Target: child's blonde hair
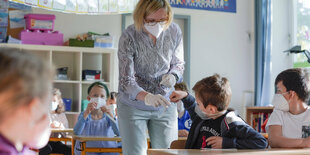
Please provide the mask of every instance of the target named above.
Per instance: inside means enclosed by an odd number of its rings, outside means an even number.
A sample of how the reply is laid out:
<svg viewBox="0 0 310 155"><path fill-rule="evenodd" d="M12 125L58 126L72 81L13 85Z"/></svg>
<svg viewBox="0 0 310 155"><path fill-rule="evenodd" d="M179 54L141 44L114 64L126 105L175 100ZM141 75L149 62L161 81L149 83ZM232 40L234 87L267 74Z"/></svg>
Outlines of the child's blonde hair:
<svg viewBox="0 0 310 155"><path fill-rule="evenodd" d="M39 58L23 50L11 48L0 48L0 95L3 96L0 105L0 121L7 114L11 113L15 108L29 104L33 98L39 98L42 102L48 99L50 99L52 87L52 81L54 77L54 68L50 65Z"/></svg>
<svg viewBox="0 0 310 155"><path fill-rule="evenodd" d="M56 96L58 100L59 103L56 110L54 111L59 114L60 114L64 112L65 112L65 108L64 103L62 97L62 95L59 89L55 88L53 90L53 96Z"/></svg>

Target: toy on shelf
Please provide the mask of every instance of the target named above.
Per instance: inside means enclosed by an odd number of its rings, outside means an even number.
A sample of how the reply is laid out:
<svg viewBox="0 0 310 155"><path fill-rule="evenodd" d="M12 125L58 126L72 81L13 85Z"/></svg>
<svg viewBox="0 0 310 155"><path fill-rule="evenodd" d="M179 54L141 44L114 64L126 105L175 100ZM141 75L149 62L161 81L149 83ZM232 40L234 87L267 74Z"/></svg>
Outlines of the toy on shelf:
<svg viewBox="0 0 310 155"><path fill-rule="evenodd" d="M49 45L59 45L59 46L63 45L63 34L57 31L54 31L54 27L55 15L43 14L28 14L24 16L24 17L26 21L26 30L21 31L21 40L22 44L28 44Z"/></svg>

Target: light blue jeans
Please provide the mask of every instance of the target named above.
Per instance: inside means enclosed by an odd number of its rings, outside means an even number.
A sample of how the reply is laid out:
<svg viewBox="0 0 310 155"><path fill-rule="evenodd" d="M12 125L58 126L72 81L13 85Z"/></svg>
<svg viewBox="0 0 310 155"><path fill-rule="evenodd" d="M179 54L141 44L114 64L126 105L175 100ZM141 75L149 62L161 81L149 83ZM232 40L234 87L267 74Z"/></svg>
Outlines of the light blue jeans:
<svg viewBox="0 0 310 155"><path fill-rule="evenodd" d="M152 148L161 148L165 149L169 148L172 141L177 140L178 136L177 115L177 108L176 104L172 103L166 110L162 111L148 111L140 110L122 103L118 102L118 106L117 111L119 124L120 134L122 138L122 145L123 155L146 155L147 151L147 129L149 134Z"/></svg>

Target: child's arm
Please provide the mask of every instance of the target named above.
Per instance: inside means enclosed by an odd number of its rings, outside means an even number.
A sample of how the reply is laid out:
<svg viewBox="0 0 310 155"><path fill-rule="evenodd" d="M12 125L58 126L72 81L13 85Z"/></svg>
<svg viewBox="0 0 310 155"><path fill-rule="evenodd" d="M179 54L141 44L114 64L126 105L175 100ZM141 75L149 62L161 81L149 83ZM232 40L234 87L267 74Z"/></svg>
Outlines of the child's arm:
<svg viewBox="0 0 310 155"><path fill-rule="evenodd" d="M231 112L226 115L226 116L222 122L221 126L221 130L225 130L226 131L222 131L223 140L222 145L223 148L228 148L247 149L262 149L266 148L268 144L266 139L259 133L256 131L250 126L245 123L241 118L237 116L232 112Z"/></svg>
<svg viewBox="0 0 310 155"><path fill-rule="evenodd" d="M84 119L84 112L83 112L79 115L76 125L75 123L74 132L75 135L80 135L82 132L85 126L85 122L86 122L88 118Z"/></svg>
<svg viewBox="0 0 310 155"><path fill-rule="evenodd" d="M293 148L291 147L297 148L301 148L310 147L310 137L304 138L288 138L283 136L282 133L282 126L280 125L271 125L269 126L268 135L268 139L270 146L274 148L274 147L278 147Z"/></svg>
<svg viewBox="0 0 310 155"><path fill-rule="evenodd" d="M117 118L116 120L112 120L110 119L114 117L107 117L106 120L107 120L109 125L111 126L113 131L116 136L120 136L119 130L118 127Z"/></svg>
<svg viewBox="0 0 310 155"><path fill-rule="evenodd" d="M170 101L173 102L177 102L181 99L184 104L184 108L185 106L186 110L188 110L190 116L193 121L197 115L195 112L195 107L196 105L195 98L189 94L187 93L189 92L181 91L173 91L171 95L170 96Z"/></svg>

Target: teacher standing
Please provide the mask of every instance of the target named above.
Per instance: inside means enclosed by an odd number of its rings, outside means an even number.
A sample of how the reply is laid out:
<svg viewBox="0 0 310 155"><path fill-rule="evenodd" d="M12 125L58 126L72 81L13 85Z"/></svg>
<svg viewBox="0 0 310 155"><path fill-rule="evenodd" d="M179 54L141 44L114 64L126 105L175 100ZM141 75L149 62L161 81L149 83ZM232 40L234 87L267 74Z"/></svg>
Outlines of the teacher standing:
<svg viewBox="0 0 310 155"><path fill-rule="evenodd" d="M120 132L122 139L123 155L142 155L146 154L147 146L147 130L150 137L152 148L168 148L173 140L176 140L178 135L177 122L177 106L169 101L169 96L173 90L174 83L182 81L182 76L184 68L183 51L183 46L182 33L178 25L172 22L173 15L170 4L167 0L140 0L137 5L133 14L134 21L134 25L129 26L122 34L119 41L119 48L118 52L119 64L119 83L118 106L118 116Z"/></svg>

